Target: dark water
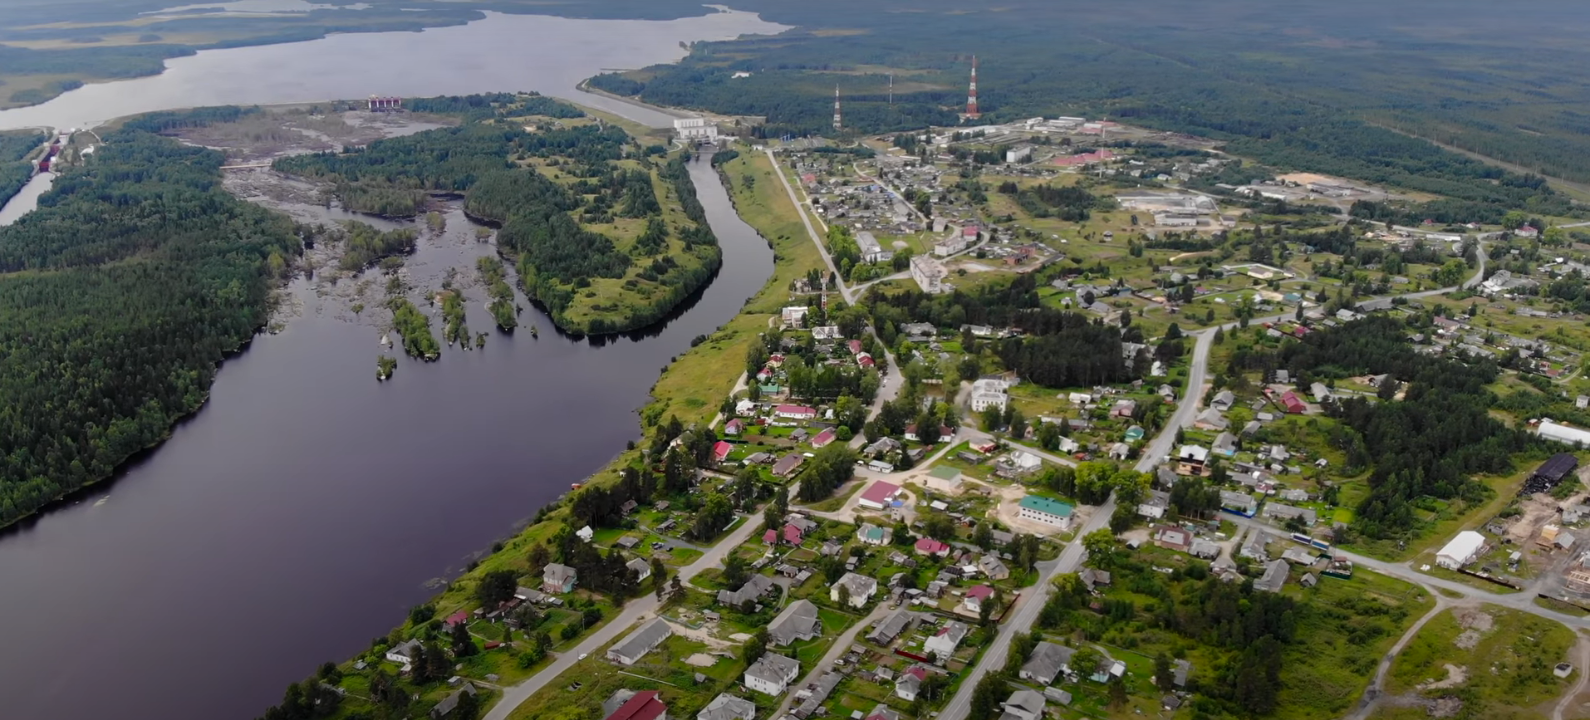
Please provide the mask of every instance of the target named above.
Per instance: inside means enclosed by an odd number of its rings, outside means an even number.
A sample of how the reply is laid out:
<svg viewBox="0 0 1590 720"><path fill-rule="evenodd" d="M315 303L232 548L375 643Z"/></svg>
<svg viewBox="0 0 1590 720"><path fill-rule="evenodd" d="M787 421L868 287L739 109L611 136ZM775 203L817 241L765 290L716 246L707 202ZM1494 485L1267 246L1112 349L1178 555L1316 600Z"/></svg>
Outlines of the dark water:
<svg viewBox="0 0 1590 720"><path fill-rule="evenodd" d="M318 662L350 656L402 620L407 608L432 594L425 581L459 572L466 560L608 460L639 432L635 412L668 359L731 318L772 272L772 253L736 215L714 171L697 161L691 172L724 253L724 270L687 311L646 335L596 342L559 337L546 317L528 308L520 322L540 325L540 338L495 333L479 286L468 288L470 328L492 332L484 351L445 349L440 362L425 364L401 357L393 380L380 384L373 378L381 331L347 311L347 280L330 291L301 280L291 288L302 309L277 335L260 335L247 351L223 365L208 405L117 481L0 539L0 702L4 718L248 718L276 701L287 683L311 674ZM490 251L454 209L446 238L426 241L407 266L416 286L436 287L440 271Z"/></svg>

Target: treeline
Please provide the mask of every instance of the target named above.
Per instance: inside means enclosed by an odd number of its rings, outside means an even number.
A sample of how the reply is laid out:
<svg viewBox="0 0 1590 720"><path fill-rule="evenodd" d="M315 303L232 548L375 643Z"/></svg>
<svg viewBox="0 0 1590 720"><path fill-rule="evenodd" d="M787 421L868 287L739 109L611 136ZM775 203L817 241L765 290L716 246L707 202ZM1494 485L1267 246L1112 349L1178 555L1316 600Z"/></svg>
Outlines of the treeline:
<svg viewBox="0 0 1590 720"><path fill-rule="evenodd" d="M132 118L123 123L124 128L162 134L173 130L206 126L235 122L247 116L261 112L260 107L215 106L184 110L154 112Z"/></svg>
<svg viewBox="0 0 1590 720"><path fill-rule="evenodd" d="M463 96L441 96L403 99L405 109L415 112L436 114L459 115L469 122L493 118L532 115L564 119L585 117L585 113L573 105L534 93L519 94L511 93L489 93Z"/></svg>
<svg viewBox="0 0 1590 720"><path fill-rule="evenodd" d="M1006 181L997 188L1003 194L1014 196L1018 204L1034 217L1052 217L1071 222L1085 222L1098 202L1097 197L1080 187L1056 187L1050 184L1034 185L1021 188L1011 181Z"/></svg>
<svg viewBox="0 0 1590 720"><path fill-rule="evenodd" d="M477 260L477 269L491 299L489 310L498 326L502 331L511 333L517 326L517 310L513 291L507 282L504 266L500 259L493 257L482 257Z"/></svg>
<svg viewBox="0 0 1590 720"><path fill-rule="evenodd" d="M1419 506L1424 497L1482 502L1492 493L1475 475L1507 473L1513 468L1512 456L1538 442L1521 429L1510 428L1489 414L1497 399L1485 387L1497 378L1498 367L1489 360L1434 357L1415 352L1406 338L1411 331L1398 320L1383 316L1372 317L1311 334L1274 351L1240 350L1232 355L1232 369L1289 368L1303 382L1372 374L1388 374L1379 402L1355 396L1327 405L1327 411L1352 431L1332 438L1346 453L1345 475L1370 468L1369 493L1356 507L1355 529L1372 538L1409 537L1421 529ZM1389 399L1400 386L1407 393L1401 401Z"/></svg>
<svg viewBox="0 0 1590 720"><path fill-rule="evenodd" d="M33 176L34 165L26 159L29 154L42 145L47 136L33 131L0 132L0 206L2 206L20 191Z"/></svg>
<svg viewBox="0 0 1590 720"><path fill-rule="evenodd" d="M124 129L107 135L92 163L66 171L36 209L0 234L0 321L0 448L0 523L10 523L70 491L109 476L125 458L162 440L177 419L195 410L206 399L219 360L248 341L268 317L270 292L280 271L302 250L291 221L231 196L220 186L221 153L184 146L140 130Z"/></svg>

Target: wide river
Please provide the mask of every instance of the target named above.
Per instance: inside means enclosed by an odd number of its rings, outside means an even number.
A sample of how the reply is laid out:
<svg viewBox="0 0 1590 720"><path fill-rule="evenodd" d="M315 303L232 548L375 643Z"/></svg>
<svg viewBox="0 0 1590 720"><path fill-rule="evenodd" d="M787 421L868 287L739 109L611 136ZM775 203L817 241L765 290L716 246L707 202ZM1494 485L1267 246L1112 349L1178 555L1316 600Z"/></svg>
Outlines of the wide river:
<svg viewBox="0 0 1590 720"><path fill-rule="evenodd" d="M545 316L527 309L520 324L538 323L542 337L494 334L482 351L446 350L434 365L402 360L391 383L373 378L379 332L300 278L290 289L300 308L277 334L261 334L247 351L223 364L207 406L119 478L0 537L0 691L5 717L34 719L162 718L204 720L254 717L321 662L349 657L402 620L408 608L435 593L426 581L456 576L468 560L601 465L639 435L636 413L661 369L695 337L727 322L772 273L772 255L765 242L738 218L712 169L697 161L691 175L725 254L722 272L692 306L648 333L596 342L559 337ZM213 51L172 61L166 75L83 88L42 106L0 113L0 127L83 127L129 113L220 103L270 103L349 97L529 90L575 98L574 83L601 70L677 60L680 42L782 30L747 14L725 13L671 22L594 21L499 15L465 26L411 33L344 35L306 43ZM441 241L424 243L409 265L421 273L480 250ZM491 328L478 287L470 294L470 324L476 331ZM615 102L607 107L638 120L661 124L667 117Z"/></svg>

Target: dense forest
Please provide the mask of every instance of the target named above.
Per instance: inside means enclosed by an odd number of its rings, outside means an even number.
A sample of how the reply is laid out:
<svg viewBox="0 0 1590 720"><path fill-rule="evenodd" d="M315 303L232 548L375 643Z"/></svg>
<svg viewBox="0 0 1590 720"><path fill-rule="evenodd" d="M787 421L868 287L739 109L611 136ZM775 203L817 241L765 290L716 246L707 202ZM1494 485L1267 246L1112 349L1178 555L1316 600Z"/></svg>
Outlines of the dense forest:
<svg viewBox="0 0 1590 720"><path fill-rule="evenodd" d="M33 175L33 165L26 157L41 145L47 137L43 134L30 131L0 133L0 206L2 206L19 191Z"/></svg>
<svg viewBox="0 0 1590 720"><path fill-rule="evenodd" d="M247 342L268 316L270 288L302 247L291 221L233 197L220 186L221 153L184 146L134 128L107 134L92 162L64 173L34 211L0 232L0 342L0 448L0 523L12 522L67 492L109 476L124 459L164 438L174 422L203 404L220 359Z"/></svg>
<svg viewBox="0 0 1590 720"><path fill-rule="evenodd" d="M560 327L576 332L601 333L628 330L657 321L712 278L721 263L721 252L708 226L682 157L659 166L618 126L590 124L525 131L519 123L468 122L463 125L378 141L350 152L286 158L276 162L277 169L331 183L337 196L352 209L379 214L413 216L426 208L429 193L462 193L469 214L502 226L496 238L501 255L514 262L526 295L545 306ZM468 119L534 114L573 117L579 110L537 95L494 95L423 99L409 102L432 112L461 113ZM648 219L646 229L627 250L608 235L587 229L583 223L609 224L618 219ZM598 280L623 280L624 302L596 304L577 320L573 313ZM662 220L663 209L652 180L654 175L673 190L689 222L672 228ZM540 161L574 178L562 184L520 163ZM494 316L505 330L514 324L506 314L512 299L498 290ZM382 252L362 252L354 262L362 267L400 247ZM637 157L636 165L619 161Z"/></svg>
<svg viewBox="0 0 1590 720"><path fill-rule="evenodd" d="M1411 331L1394 317L1374 316L1342 326L1312 333L1275 351L1239 350L1231 356L1231 371L1287 367L1304 382L1369 374L1389 374L1382 387L1395 390L1401 382L1406 394L1402 400L1391 400L1389 394L1375 402L1355 395L1326 408L1351 431L1333 434L1332 441L1346 453L1348 476L1370 468L1369 492L1356 509L1355 529L1372 538L1406 537L1420 532L1419 510L1426 497L1482 502L1491 491L1472 476L1510 472L1514 455L1539 442L1522 430L1510 428L1488 414L1496 399L1485 387L1497 378L1498 368L1491 360L1433 357L1415 352L1406 337Z"/></svg>

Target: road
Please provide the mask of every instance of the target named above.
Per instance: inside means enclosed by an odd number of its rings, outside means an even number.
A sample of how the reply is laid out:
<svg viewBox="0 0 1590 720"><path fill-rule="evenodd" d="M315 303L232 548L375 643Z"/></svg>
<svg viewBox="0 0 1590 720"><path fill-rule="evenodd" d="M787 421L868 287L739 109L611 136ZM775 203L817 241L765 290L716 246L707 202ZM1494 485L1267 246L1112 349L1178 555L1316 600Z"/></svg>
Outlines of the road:
<svg viewBox="0 0 1590 720"><path fill-rule="evenodd" d="M638 622L655 616L662 604L653 593L631 600L612 621L569 650L561 654L546 668L520 683L504 689L503 696L485 715L485 720L506 720L517 707L578 662L581 656L595 653L601 648L631 630ZM718 567L729 552L749 540L762 526L759 515L753 514L737 529L710 548L699 559L677 572L681 582L686 582L706 569ZM798 494L799 482L791 485L791 496Z"/></svg>
<svg viewBox="0 0 1590 720"><path fill-rule="evenodd" d="M1435 606L1411 626L1381 660L1371 684L1364 692L1355 711L1346 716L1343 720L1367 720L1380 699L1385 679L1395 658L1425 624L1448 608L1447 599L1438 594L1434 594Z"/></svg>
<svg viewBox="0 0 1590 720"><path fill-rule="evenodd" d="M886 599L879 601L869 614L854 624L837 638L824 656L813 667L807 675L796 683L791 684L777 711L771 714L769 718L782 718L789 708L797 691L813 682L824 672L832 668L833 663L849 649L859 632L882 619L894 610Z"/></svg>

